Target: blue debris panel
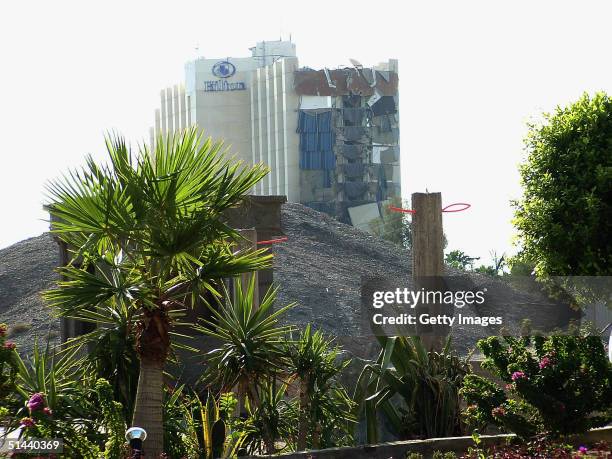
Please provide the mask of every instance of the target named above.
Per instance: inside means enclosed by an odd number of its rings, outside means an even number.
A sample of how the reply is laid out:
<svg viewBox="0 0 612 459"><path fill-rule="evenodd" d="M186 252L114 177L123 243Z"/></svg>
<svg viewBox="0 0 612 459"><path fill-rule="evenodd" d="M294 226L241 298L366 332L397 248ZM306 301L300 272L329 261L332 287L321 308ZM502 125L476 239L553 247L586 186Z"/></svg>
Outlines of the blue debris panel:
<svg viewBox="0 0 612 459"><path fill-rule="evenodd" d="M336 165L334 150L335 138L335 134L332 128L332 114L331 110L327 111L312 113L300 109L297 132L300 134L300 168L305 169L324 170L329 171L334 169Z"/></svg>

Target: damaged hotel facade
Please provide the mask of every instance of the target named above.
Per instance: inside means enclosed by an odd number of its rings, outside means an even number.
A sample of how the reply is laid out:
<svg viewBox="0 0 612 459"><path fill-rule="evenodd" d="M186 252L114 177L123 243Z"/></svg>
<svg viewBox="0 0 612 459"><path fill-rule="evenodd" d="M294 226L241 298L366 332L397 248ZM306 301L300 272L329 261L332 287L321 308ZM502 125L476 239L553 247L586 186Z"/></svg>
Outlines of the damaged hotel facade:
<svg viewBox="0 0 612 459"><path fill-rule="evenodd" d="M381 203L401 194L399 132L398 64L395 59L366 69L355 62L353 67L317 70L299 67L294 44L288 41L259 42L251 50L251 57L210 59L200 58L185 65L185 83L161 91L161 105L155 115L155 127L151 129L151 144L160 133L170 133L195 124L214 139L224 139L232 154L249 163L264 162L270 169L270 173L254 190L254 195L285 195L289 201L299 202L366 230L370 221L380 216Z"/></svg>

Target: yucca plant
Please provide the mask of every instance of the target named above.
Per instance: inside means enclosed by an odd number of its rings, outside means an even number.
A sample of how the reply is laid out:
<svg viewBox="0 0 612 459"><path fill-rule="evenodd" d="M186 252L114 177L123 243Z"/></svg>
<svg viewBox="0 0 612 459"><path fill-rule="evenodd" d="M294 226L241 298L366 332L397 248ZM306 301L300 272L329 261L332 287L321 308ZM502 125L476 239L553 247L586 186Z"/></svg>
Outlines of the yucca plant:
<svg viewBox="0 0 612 459"><path fill-rule="evenodd" d="M273 377L260 382L257 388L258 394L258 405L253 405L248 399L246 404L247 420L245 424L246 429L249 433L246 439L246 445L250 454L265 454L269 455L281 452L290 446L289 439L294 438L296 433L297 407L287 396L288 384L280 383ZM277 440L281 440L282 447L277 449Z"/></svg>
<svg viewBox="0 0 612 459"><path fill-rule="evenodd" d="M212 315L211 320L203 320L195 329L220 341L221 347L210 351L206 357L207 368L202 380L207 384L217 386L222 393L236 389L239 397L241 413L248 405L257 410L263 406L259 390L262 383L280 376L284 373L282 342L284 337L292 327L279 325L279 319L293 304L288 305L273 312L277 288L269 288L259 305L255 304L256 276L251 276L245 288L241 279L235 279L235 300L231 299L229 294L224 295L225 301L215 305L208 305ZM268 448L273 450L273 432L266 432L264 436ZM263 428L268 429L269 425L264 423Z"/></svg>
<svg viewBox="0 0 612 459"><path fill-rule="evenodd" d="M337 379L341 372L350 364L350 360L341 360L341 349L334 344L334 340L325 337L321 331L312 332L310 323L300 334L296 341L290 337L286 345L286 353L290 374L299 381L299 417L296 447L298 451L306 449L308 445L314 448L321 447L321 435L323 431L327 434L353 421L351 414L352 403L346 392ZM349 429L345 429L344 435L348 435Z"/></svg>
<svg viewBox="0 0 612 459"><path fill-rule="evenodd" d="M84 391L86 386L79 362L75 352L63 354L59 356L54 353L48 343L43 349L36 341L31 355L25 358L16 353L15 358L17 370L15 381L15 389L23 401L27 401L32 395L37 393L44 394L46 405L59 415L69 418L87 418L87 413L82 408L80 402L84 401ZM28 411L24 403L17 414L28 416Z"/></svg>
<svg viewBox="0 0 612 459"><path fill-rule="evenodd" d="M221 417L218 403L215 399L212 394L209 394L204 405L200 398L196 396L196 408L202 428L202 447L204 454L200 457L203 459L221 459L237 457L239 449L241 448L247 433L237 433L233 435L228 435L226 423Z"/></svg>
<svg viewBox="0 0 612 459"><path fill-rule="evenodd" d="M176 134L158 138L152 151L144 144L134 154L121 136L107 138L108 164L98 164L89 156L83 168L49 184L47 207L52 217L52 232L67 244L73 255L72 264L59 270L63 278L58 289L47 292L46 299L65 317L73 317L85 310L100 312L100 306L113 302L135 310L136 323L131 328L140 365L138 385L132 423L148 430L147 454L156 457L163 452L162 406L163 398L163 371L170 349L171 311L185 309L197 303L204 294L219 295L215 285L220 279L268 267L271 257L262 250L237 249L240 234L226 224L223 215L224 211L240 204L244 197L267 172L263 165L248 166L228 158L220 143L205 139L195 127Z"/></svg>
<svg viewBox="0 0 612 459"><path fill-rule="evenodd" d="M427 351L419 337L405 337L401 336L389 337L378 337L382 349L375 363L365 366L357 382L354 398L357 403L356 413L365 415L368 444L378 442L378 414L382 411L399 439L444 437L462 433L459 392L464 377L469 371L468 359L459 358L450 346L450 337L441 352ZM399 396L404 404L399 406L390 400Z"/></svg>
<svg viewBox="0 0 612 459"><path fill-rule="evenodd" d="M239 453L246 438L247 432L231 432L227 423L222 416L228 413L222 413L219 402L215 400L212 394L208 395L205 404L197 394L187 395L184 391L184 386L180 386L172 391L165 401L165 422L167 435L176 435L176 451L172 451L172 457L187 457L195 459L222 459L238 457Z"/></svg>
<svg viewBox="0 0 612 459"><path fill-rule="evenodd" d="M221 392L227 392L237 388L239 398L247 397L252 405L259 406L259 395L257 388L262 380L278 375L283 372L283 338L291 330L290 326L279 325L279 319L293 304L288 305L273 312L277 288L272 288L267 291L259 305L254 304L254 293L256 287L255 276L251 276L245 289L240 279L236 279L235 297L234 301L226 293L224 302L220 301L217 305L209 305L212 316L210 320L202 320L195 328L199 331L220 341L220 347L209 352L206 356L207 367L203 379L206 384L218 386Z"/></svg>

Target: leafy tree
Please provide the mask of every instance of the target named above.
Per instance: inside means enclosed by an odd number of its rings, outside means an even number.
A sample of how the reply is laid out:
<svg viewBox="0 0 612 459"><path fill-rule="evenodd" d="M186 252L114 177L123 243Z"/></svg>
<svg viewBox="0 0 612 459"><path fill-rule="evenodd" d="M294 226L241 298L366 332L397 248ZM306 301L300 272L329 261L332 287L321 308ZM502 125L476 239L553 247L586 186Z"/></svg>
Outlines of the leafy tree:
<svg viewBox="0 0 612 459"><path fill-rule="evenodd" d="M409 214L393 211L387 206L383 206L382 211L382 218L373 219L369 224L370 232L384 239L406 248L410 248L412 242L411 223ZM397 197L391 200L391 206L402 208L409 208L409 204L403 202L401 198Z"/></svg>
<svg viewBox="0 0 612 459"><path fill-rule="evenodd" d="M454 250L445 255L445 262L450 266L456 269L465 270L470 270L473 266L474 261L479 259L478 257L474 258L469 256L461 250Z"/></svg>
<svg viewBox="0 0 612 459"><path fill-rule="evenodd" d="M235 249L240 235L224 223L223 212L241 203L244 196L267 172L262 165L247 167L226 157L221 144L202 137L195 127L172 136L159 137L153 150L144 145L134 155L121 136L107 138L108 164L98 164L89 156L83 168L53 182L48 186L49 198L48 208L52 218L52 232L64 241L73 254L73 262L59 271L63 278L58 289L47 292L46 298L61 316L73 317L87 310L107 314L109 307L135 309L137 321L130 326L141 367L132 423L148 430L147 453L156 458L163 450L162 398L163 371L170 349L171 313L191 306L205 294L218 294L214 285L221 279L269 266L270 257L261 251Z"/></svg>
<svg viewBox="0 0 612 459"><path fill-rule="evenodd" d="M513 203L516 209L514 223L518 231L522 257L535 263L535 269L537 277L578 275L587 276L610 275L612 258L612 155L612 98L601 92L591 97L586 93L577 101L563 108L559 106L553 114L544 114L543 124L529 124L529 132L525 144L528 157L520 169L523 192L523 198Z"/></svg>
<svg viewBox="0 0 612 459"><path fill-rule="evenodd" d="M498 257L496 252L494 250L491 254L492 258L492 265L481 265L473 270L477 272L495 277L499 277L504 273L504 269L506 265L505 255Z"/></svg>
<svg viewBox="0 0 612 459"><path fill-rule="evenodd" d="M391 199L390 205L382 205L382 217L372 220L369 224L369 231L379 237L405 248L411 248L412 244L411 216L407 213L399 212L391 210L390 207L409 209L410 203L397 197ZM447 247L447 240L445 235L443 235L443 246Z"/></svg>

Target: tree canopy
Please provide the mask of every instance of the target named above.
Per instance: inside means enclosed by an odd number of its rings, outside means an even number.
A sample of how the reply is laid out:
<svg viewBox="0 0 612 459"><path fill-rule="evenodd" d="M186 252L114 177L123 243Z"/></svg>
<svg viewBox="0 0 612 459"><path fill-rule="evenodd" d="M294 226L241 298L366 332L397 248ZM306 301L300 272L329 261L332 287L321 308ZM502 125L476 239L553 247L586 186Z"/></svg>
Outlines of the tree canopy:
<svg viewBox="0 0 612 459"><path fill-rule="evenodd" d="M600 92L591 97L586 93L577 101L565 107L558 107L553 114L544 114L543 123L529 124L529 132L525 140L527 159L520 167L523 198L513 203L516 209L514 223L517 229L522 258L535 262L535 270L538 277L577 275L589 276L600 275L610 275L612 256L612 152L612 98Z"/></svg>

